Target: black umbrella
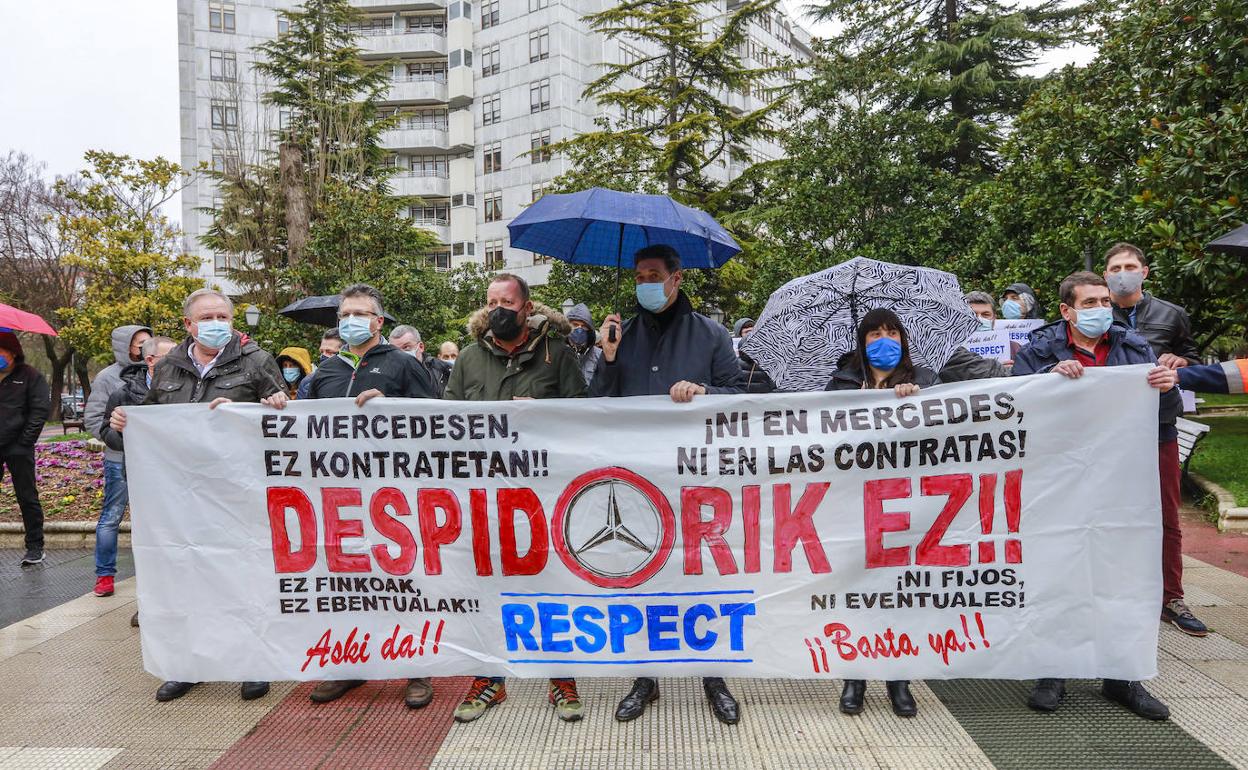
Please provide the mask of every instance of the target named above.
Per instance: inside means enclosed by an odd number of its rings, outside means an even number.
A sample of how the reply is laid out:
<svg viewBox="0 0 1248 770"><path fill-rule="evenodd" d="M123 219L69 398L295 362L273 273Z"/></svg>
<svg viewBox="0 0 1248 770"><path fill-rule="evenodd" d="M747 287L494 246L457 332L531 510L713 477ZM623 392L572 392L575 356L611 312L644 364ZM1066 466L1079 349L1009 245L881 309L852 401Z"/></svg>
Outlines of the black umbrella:
<svg viewBox="0 0 1248 770"><path fill-rule="evenodd" d="M327 327L335 327L338 323L337 313L341 297L337 295L307 297L296 301L277 312L297 322ZM383 313L383 321L392 324L397 320L387 313Z"/></svg>
<svg viewBox="0 0 1248 770"><path fill-rule="evenodd" d="M1210 251L1224 253L1242 258L1248 258L1248 225L1244 225L1209 243L1207 247Z"/></svg>

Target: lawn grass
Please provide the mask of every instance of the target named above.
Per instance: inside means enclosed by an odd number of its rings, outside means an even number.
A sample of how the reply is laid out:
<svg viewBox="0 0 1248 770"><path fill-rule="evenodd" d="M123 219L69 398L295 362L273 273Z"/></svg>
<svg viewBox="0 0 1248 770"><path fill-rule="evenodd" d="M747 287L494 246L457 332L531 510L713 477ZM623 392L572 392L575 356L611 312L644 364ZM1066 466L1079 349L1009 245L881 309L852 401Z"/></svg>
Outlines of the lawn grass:
<svg viewBox="0 0 1248 770"><path fill-rule="evenodd" d="M1242 406L1248 409L1248 394L1208 394L1200 393L1196 396L1204 400L1200 406Z"/></svg>
<svg viewBox="0 0 1248 770"><path fill-rule="evenodd" d="M1191 459L1189 469L1226 489L1235 496L1238 505L1248 506L1248 416L1213 416L1205 415L1196 419L1212 427L1210 431L1198 445Z"/></svg>
<svg viewBox="0 0 1248 770"><path fill-rule="evenodd" d="M86 432L75 432L67 434L51 436L41 440L44 443L53 443L69 441L85 441L91 439L91 435Z"/></svg>

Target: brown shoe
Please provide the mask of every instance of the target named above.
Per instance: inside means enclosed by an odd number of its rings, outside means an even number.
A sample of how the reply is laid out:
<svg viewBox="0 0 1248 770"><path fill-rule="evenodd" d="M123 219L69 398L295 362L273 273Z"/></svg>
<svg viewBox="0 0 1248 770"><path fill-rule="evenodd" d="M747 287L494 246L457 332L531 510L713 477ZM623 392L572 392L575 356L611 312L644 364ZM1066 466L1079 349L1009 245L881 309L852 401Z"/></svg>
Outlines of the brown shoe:
<svg viewBox="0 0 1248 770"><path fill-rule="evenodd" d="M139 615L136 611L130 620L130 625L133 627L139 627Z"/></svg>
<svg viewBox="0 0 1248 770"><path fill-rule="evenodd" d="M427 706L433 700L433 688L429 677L410 679L406 688L404 703L409 708L415 709Z"/></svg>
<svg viewBox="0 0 1248 770"><path fill-rule="evenodd" d="M350 690L365 684L365 680L333 680L319 682L309 696L311 701L315 703L325 703L333 701L343 696Z"/></svg>

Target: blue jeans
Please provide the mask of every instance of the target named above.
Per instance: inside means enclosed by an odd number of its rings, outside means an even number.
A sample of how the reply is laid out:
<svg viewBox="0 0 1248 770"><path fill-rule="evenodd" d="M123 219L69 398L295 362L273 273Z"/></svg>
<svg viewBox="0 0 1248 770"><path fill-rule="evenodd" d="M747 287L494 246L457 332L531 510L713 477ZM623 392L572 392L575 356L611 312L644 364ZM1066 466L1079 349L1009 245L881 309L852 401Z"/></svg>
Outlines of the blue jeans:
<svg viewBox="0 0 1248 770"><path fill-rule="evenodd" d="M124 462L106 461L104 463L104 489L103 504L96 530L95 562L97 576L114 576L116 572L116 562L119 525L128 504L128 488Z"/></svg>

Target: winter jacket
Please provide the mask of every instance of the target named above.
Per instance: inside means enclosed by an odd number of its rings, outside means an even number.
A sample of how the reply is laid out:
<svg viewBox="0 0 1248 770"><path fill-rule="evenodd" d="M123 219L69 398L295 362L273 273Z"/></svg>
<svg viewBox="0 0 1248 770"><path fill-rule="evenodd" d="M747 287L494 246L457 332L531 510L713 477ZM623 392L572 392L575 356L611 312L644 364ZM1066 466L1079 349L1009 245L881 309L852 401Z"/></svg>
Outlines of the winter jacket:
<svg viewBox="0 0 1248 770"><path fill-rule="evenodd" d="M140 364L136 364L123 370L121 386L110 395L103 416L103 425L100 438L108 449L120 454L124 452L123 434L113 429L109 423L112 412L119 406L123 407L143 404L149 389L147 366Z"/></svg>
<svg viewBox="0 0 1248 770"><path fill-rule="evenodd" d="M738 358L741 374L741 385L745 393L758 394L770 393L776 390L775 384L764 370L745 353L738 351Z"/></svg>
<svg viewBox="0 0 1248 770"><path fill-rule="evenodd" d="M195 341L189 338L170 351L156 366L152 383L143 404L209 403L217 398L224 397L236 402L256 402L284 389L285 384L274 358L251 340L234 331L232 338L220 352L214 366L202 379L190 358L190 347Z"/></svg>
<svg viewBox="0 0 1248 770"><path fill-rule="evenodd" d="M381 342L366 352L362 360L345 348L337 355L323 362L312 377L307 397L313 399L355 396L369 389L378 389L385 397L408 398L437 398L437 390L430 372L412 355L386 342Z"/></svg>
<svg viewBox="0 0 1248 770"><path fill-rule="evenodd" d="M1237 359L1235 360L1206 365L1191 365L1177 369L1181 386L1184 390L1198 393L1241 394L1248 392L1248 359Z"/></svg>
<svg viewBox="0 0 1248 770"><path fill-rule="evenodd" d="M283 376L283 383L289 397L293 399L299 398L298 394L302 383L313 371L308 351L301 347L291 346L282 349L275 359L280 371L283 367L283 359L287 360L296 365L302 373L294 383L286 383Z"/></svg>
<svg viewBox="0 0 1248 770"><path fill-rule="evenodd" d="M567 314L568 321L581 321L589 327L589 338L587 344L582 348L578 348L569 341L569 345L575 354L581 371L587 385L592 381L598 362L602 355L602 350L595 345L596 331L594 325L592 315L587 305L581 303L572 307Z"/></svg>
<svg viewBox="0 0 1248 770"><path fill-rule="evenodd" d="M859 366L850 364L856 359L852 351L841 357L831 379L824 389L828 391L851 390L863 390L864 374ZM939 384L940 380L934 371L915 364L913 376L909 383L919 386L921 389Z"/></svg>
<svg viewBox="0 0 1248 770"><path fill-rule="evenodd" d="M1016 357L1012 372L1014 376L1048 372L1061 361L1073 359L1074 355L1068 343L1068 323L1064 320L1059 320L1033 330L1030 336L1030 344L1022 348ZM1110 348L1105 366L1114 366L1140 364L1156 364L1156 358L1145 339L1124 326L1114 322L1108 332ZM1179 388L1175 388L1160 394L1159 417L1159 442L1164 443L1178 438L1174 420L1182 414L1182 401Z"/></svg>
<svg viewBox="0 0 1248 770"><path fill-rule="evenodd" d="M14 364L7 376L0 380L0 456L33 455L34 449L50 411L51 402L48 385L42 374L25 362L21 347L15 335L10 332L0 332L7 349L13 349L17 354Z"/></svg>
<svg viewBox="0 0 1248 770"><path fill-rule="evenodd" d="M426 354L423 360L424 367L431 373L434 384L436 388L435 398L441 398L444 392L452 370L451 364L434 356Z"/></svg>
<svg viewBox="0 0 1248 770"><path fill-rule="evenodd" d="M138 325L125 325L114 328L111 334L111 345L115 361L101 370L92 382L91 389L84 411L83 420L86 431L99 440L103 440L102 432L106 424L104 417L106 405L111 395L122 387L122 373L124 369L141 364L130 359L129 354L130 345L135 335L142 331L152 335L152 331L149 327ZM106 444L104 460L114 462L123 462L123 456L119 451L111 449Z"/></svg>
<svg viewBox="0 0 1248 770"><path fill-rule="evenodd" d="M494 343L493 332L489 330L488 315L484 308L477 311L468 319L468 332L476 341L463 349L452 369L444 397L451 400L485 401L510 400L516 397L543 398L565 398L584 397L586 385L573 352L566 342L566 334L572 329L564 315L536 301L527 322L529 336L521 346L509 354Z"/></svg>
<svg viewBox="0 0 1248 770"><path fill-rule="evenodd" d="M600 360L590 387L591 396L611 396L666 395L676 382L687 381L702 385L712 394L742 393L741 370L728 330L705 316L695 312L682 290L670 310L676 317L664 332L653 313L638 307L636 316L625 321L615 361L607 362L605 356Z"/></svg>
<svg viewBox="0 0 1248 770"><path fill-rule="evenodd" d="M1199 354L1193 341L1188 313L1181 307L1144 292L1140 301L1132 308L1122 308L1115 305L1113 309L1114 318L1125 326L1135 331L1148 342L1154 355L1158 357L1168 353L1187 359L1190 364L1200 364ZM1134 324L1130 321L1133 308L1135 312Z"/></svg>
<svg viewBox="0 0 1248 770"><path fill-rule="evenodd" d="M975 354L965 348L960 347L955 350L939 373L939 382L944 383L958 382L968 380L1010 376L1009 372L1000 361Z"/></svg>

